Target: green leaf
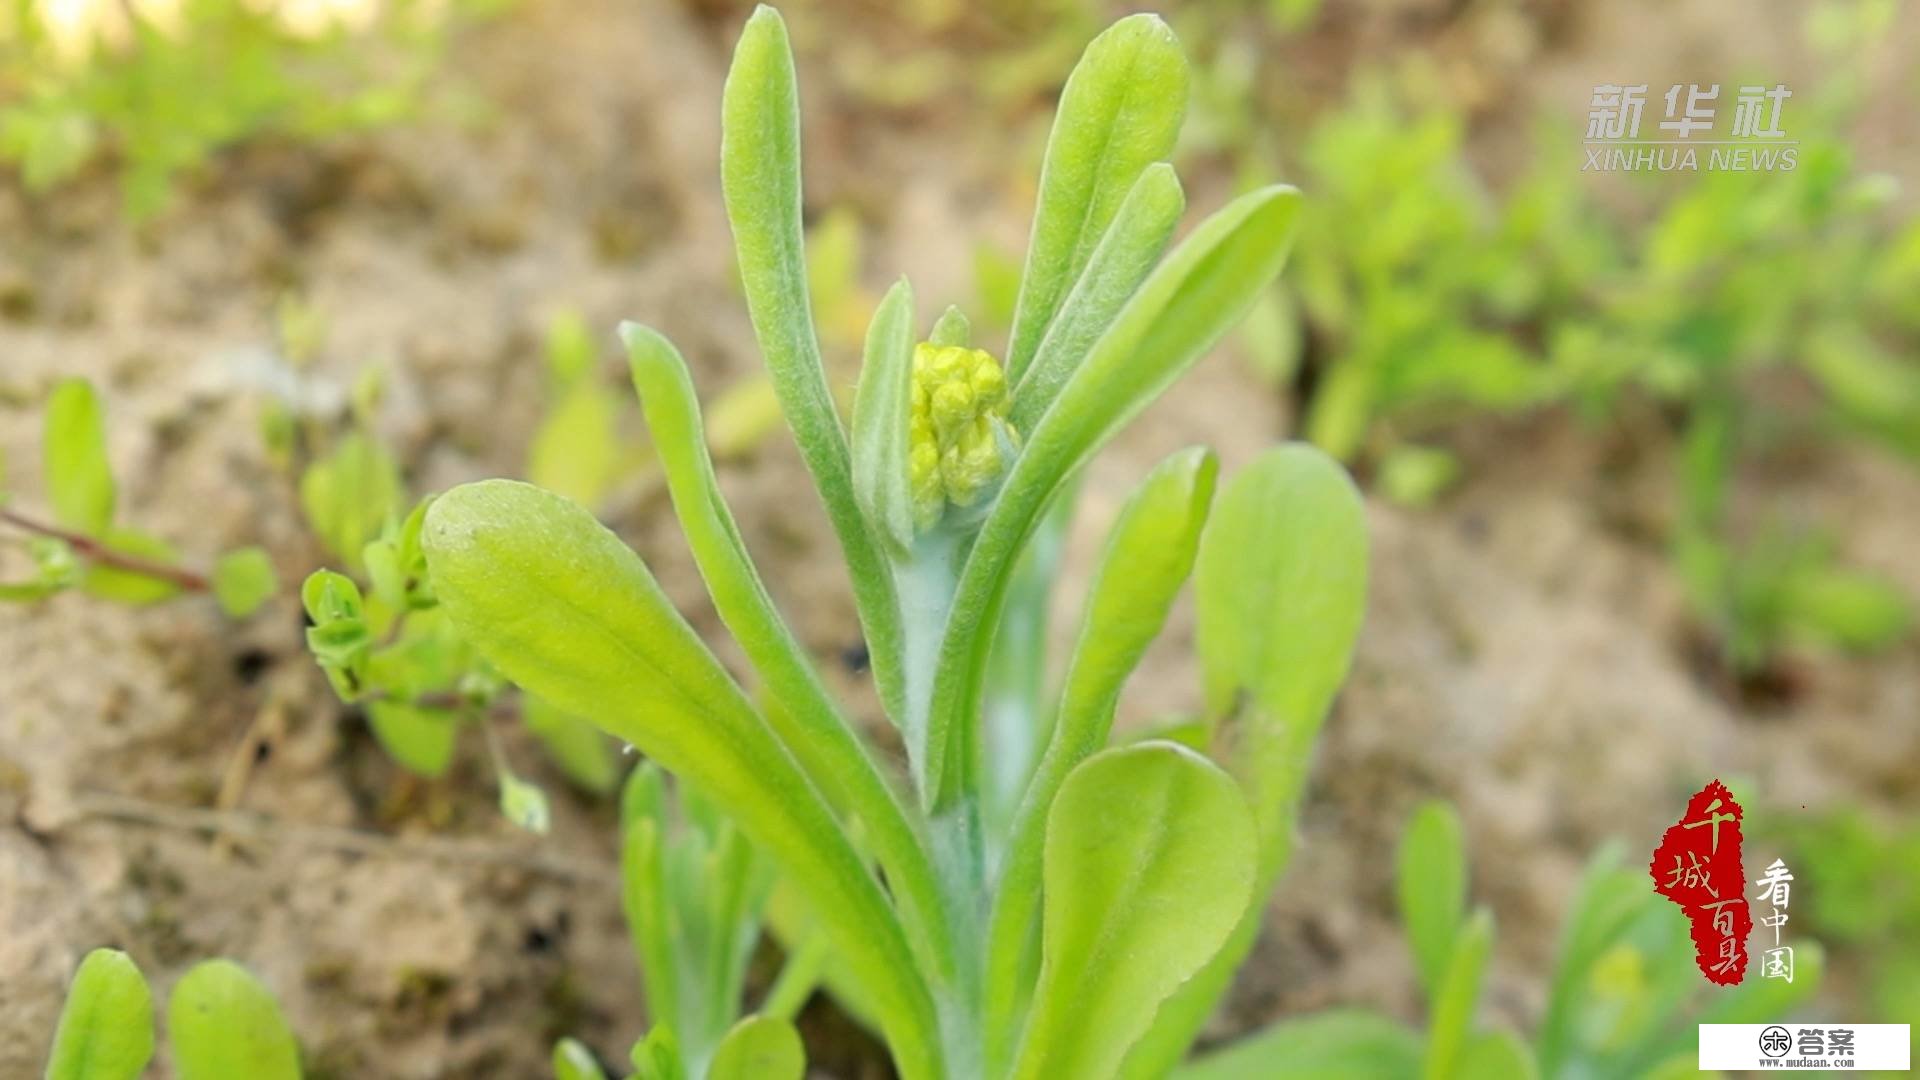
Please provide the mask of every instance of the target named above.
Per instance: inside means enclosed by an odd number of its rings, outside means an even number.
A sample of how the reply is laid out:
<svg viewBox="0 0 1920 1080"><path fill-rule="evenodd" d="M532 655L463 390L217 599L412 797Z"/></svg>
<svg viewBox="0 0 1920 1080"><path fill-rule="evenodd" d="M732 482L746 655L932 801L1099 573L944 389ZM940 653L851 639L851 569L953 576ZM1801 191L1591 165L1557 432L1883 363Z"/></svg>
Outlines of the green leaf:
<svg viewBox="0 0 1920 1080"><path fill-rule="evenodd" d="M850 970L883 1008L880 1022L904 1076L916 1079L938 1073L933 1006L893 910L818 793L732 679L671 605L638 557L589 513L559 497L524 483L489 481L465 485L437 498L427 514L423 540L436 593L456 628L503 676L562 709L588 719L635 746L724 807L758 848L779 863L821 917Z"/></svg>
<svg viewBox="0 0 1920 1080"><path fill-rule="evenodd" d="M1421 1047L1417 1036L1394 1020L1370 1012L1338 1010L1280 1022L1174 1071L1173 1080L1403 1080L1419 1070Z"/></svg>
<svg viewBox="0 0 1920 1080"><path fill-rule="evenodd" d="M115 513L116 487L107 455L101 404L91 384L82 378L70 378L57 383L47 402L43 435L44 482L55 518L63 527L96 537L109 529Z"/></svg>
<svg viewBox="0 0 1920 1080"><path fill-rule="evenodd" d="M827 381L812 321L807 285L802 224L798 96L786 28L778 13L762 4L744 27L724 86L721 161L724 198L735 238L737 259L750 315L782 408L842 546L882 700L891 716L902 715L901 629L892 580L879 540L869 529L854 496L848 447Z"/></svg>
<svg viewBox="0 0 1920 1080"><path fill-rule="evenodd" d="M1202 223L1149 277L1074 374L1028 439L1006 480L964 566L942 642L929 727L927 775L934 780L925 794L931 806L944 806L971 786L973 738L991 635L981 629L997 625L1013 565L1051 499L1079 466L1215 342L1278 272L1285 259L1297 212L1298 193L1289 187L1268 187L1243 196Z"/></svg>
<svg viewBox="0 0 1920 1080"><path fill-rule="evenodd" d="M1320 451L1300 443L1267 451L1225 485L1202 539L1195 572L1197 639L1210 716L1236 720L1216 735L1217 758L1229 762L1247 790L1261 828L1263 880L1270 880L1284 859L1293 805L1302 786L1310 749L1333 698L1345 678L1363 615L1367 573L1367 536L1361 499L1344 470Z"/></svg>
<svg viewBox="0 0 1920 1080"><path fill-rule="evenodd" d="M135 1080L144 1072L154 1047L154 1021L151 994L139 969L125 953L105 948L91 951L79 967L63 1007L44 1080Z"/></svg>
<svg viewBox="0 0 1920 1080"><path fill-rule="evenodd" d="M1010 380L1018 380L1038 349L1060 307L1140 173L1152 163L1166 159L1174 147L1185 111L1189 79L1188 67L1175 35L1158 16L1142 14L1119 20L1090 43L1064 87L1049 141L1005 369Z"/></svg>
<svg viewBox="0 0 1920 1080"><path fill-rule="evenodd" d="M1443 975L1434 994L1423 1073L1427 1080L1450 1080L1461 1075L1479 999L1486 962L1491 949L1494 931L1491 913L1482 908L1465 922L1457 935Z"/></svg>
<svg viewBox="0 0 1920 1080"><path fill-rule="evenodd" d="M791 1023L771 1016L756 1015L744 1018L729 1030L719 1046L706 1074L707 1080L800 1080L805 1071L804 1049L798 1033Z"/></svg>
<svg viewBox="0 0 1920 1080"><path fill-rule="evenodd" d="M622 456L616 430L617 410L609 390L587 376L559 391L542 417L528 451L527 478L533 482L589 506L600 505L617 478Z"/></svg>
<svg viewBox="0 0 1920 1080"><path fill-rule="evenodd" d="M914 342L913 293L904 277L890 289L875 312L867 335L864 356L853 409L852 470L855 495L870 524L903 555L913 546L914 524L908 457Z"/></svg>
<svg viewBox="0 0 1920 1080"><path fill-rule="evenodd" d="M1185 208L1185 196L1173 167L1160 161L1142 171L1076 283L1066 295L1014 391L1009 421L1017 431L1029 432L1159 260Z"/></svg>
<svg viewBox="0 0 1920 1080"><path fill-rule="evenodd" d="M408 702L375 699L366 704L369 723L381 745L396 762L414 774L430 779L443 777L451 761L458 730L457 718L446 709L418 707ZM377 686L381 679L376 665L370 678Z"/></svg>
<svg viewBox="0 0 1920 1080"><path fill-rule="evenodd" d="M1441 801L1430 801L1417 809L1399 846L1397 880L1400 911L1422 984L1430 999L1440 987L1466 907L1466 864L1460 819L1451 805Z"/></svg>
<svg viewBox="0 0 1920 1080"><path fill-rule="evenodd" d="M1217 476L1217 459L1205 448L1191 448L1167 458L1148 476L1120 512L1094 577L1046 752L1028 787L1013 826L992 915L987 962L986 1044L990 1067L1004 1064L1025 992L1033 980L1035 914L1039 907L1048 814L1062 783L1075 767L1106 745L1121 688L1164 623L1168 611L1191 570Z"/></svg>
<svg viewBox="0 0 1920 1080"><path fill-rule="evenodd" d="M1248 793L1261 836L1261 898L1286 862L1293 833L1292 820L1310 754L1328 704L1344 676L1364 605L1367 547L1361 500L1342 470L1317 450L1295 444L1268 451L1232 480L1217 499L1202 539L1195 574L1198 645L1204 670L1224 691L1211 699L1214 720L1227 708L1240 714L1230 732L1212 737L1215 758L1227 763ZM1225 948L1163 1007L1125 1064L1127 1080L1164 1075L1186 1052L1260 932L1259 905L1253 905Z"/></svg>
<svg viewBox="0 0 1920 1080"><path fill-rule="evenodd" d="M497 774L500 808L503 816L520 828L532 833L544 835L550 830L551 816L549 804L544 791L536 785L517 776L505 768L501 768Z"/></svg>
<svg viewBox="0 0 1920 1080"><path fill-rule="evenodd" d="M698 404L686 364L668 340L648 329L629 322L620 328L631 358L633 379L687 540L720 616L780 704L767 717L781 741L832 807L859 820L897 898L909 933L932 969L944 972L951 962L945 911L930 859L896 788L888 782L775 607L722 496L702 436Z"/></svg>
<svg viewBox="0 0 1920 1080"><path fill-rule="evenodd" d="M387 449L364 432L356 431L346 434L330 454L310 464L299 481L301 506L310 526L330 552L357 573L362 567L362 552L367 543L378 535L388 520L402 510L402 487L398 467Z"/></svg>
<svg viewBox="0 0 1920 1080"><path fill-rule="evenodd" d="M167 1016L176 1074L182 1080L299 1080L301 1073L296 1043L271 993L246 970L229 960L217 959L196 964L174 987Z"/></svg>
<svg viewBox="0 0 1920 1080"><path fill-rule="evenodd" d="M522 705L522 719L528 730L538 737L553 761L570 780L584 790L596 794L609 794L619 786L621 767L618 755L604 734L590 723L560 710L531 695L524 695Z"/></svg>
<svg viewBox="0 0 1920 1080"><path fill-rule="evenodd" d="M91 595L121 603L139 605L155 603L178 595L183 587L176 581L112 565L96 560L87 560L82 571L82 588ZM136 530L110 526L99 535L100 542L115 552L160 565L170 565L178 558L173 548L161 539Z"/></svg>
<svg viewBox="0 0 1920 1080"><path fill-rule="evenodd" d="M1533 1080L1540 1075L1538 1065L1524 1040L1511 1031L1500 1030L1476 1035L1469 1041L1455 1074L1465 1080Z"/></svg>
<svg viewBox="0 0 1920 1080"><path fill-rule="evenodd" d="M561 1038L555 1045L552 1058L552 1068L555 1080L607 1080L595 1056L585 1045L572 1038Z"/></svg>
<svg viewBox="0 0 1920 1080"><path fill-rule="evenodd" d="M1228 775L1196 753L1171 743L1147 743L1108 750L1084 762L1067 777L1049 815L1045 855L1043 960L1031 1015L1011 1075L1021 1078L1111 1076L1160 1003L1220 948L1247 907L1254 883L1257 842L1244 797Z"/></svg>
<svg viewBox="0 0 1920 1080"><path fill-rule="evenodd" d="M212 576L214 593L222 609L232 617L243 618L251 614L274 595L278 587L278 580L271 560L262 548L248 547L223 554L216 562Z"/></svg>
<svg viewBox="0 0 1920 1080"><path fill-rule="evenodd" d="M971 342L971 324L965 314L956 306L950 305L936 321L931 329L927 341L938 347L968 347Z"/></svg>

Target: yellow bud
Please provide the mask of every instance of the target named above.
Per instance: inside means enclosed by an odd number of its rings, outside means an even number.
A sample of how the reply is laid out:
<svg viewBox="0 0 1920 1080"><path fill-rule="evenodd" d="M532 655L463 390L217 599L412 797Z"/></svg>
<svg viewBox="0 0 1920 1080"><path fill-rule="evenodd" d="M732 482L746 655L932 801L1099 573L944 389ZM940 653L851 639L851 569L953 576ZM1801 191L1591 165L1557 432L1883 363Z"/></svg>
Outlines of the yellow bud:
<svg viewBox="0 0 1920 1080"><path fill-rule="evenodd" d="M1010 401L1004 373L997 361L983 350L921 343L914 352L909 443L909 468L916 523L923 530L937 523L947 506L973 506L998 478L1005 467L995 429L997 423L1008 439L1018 438L1004 423Z"/></svg>

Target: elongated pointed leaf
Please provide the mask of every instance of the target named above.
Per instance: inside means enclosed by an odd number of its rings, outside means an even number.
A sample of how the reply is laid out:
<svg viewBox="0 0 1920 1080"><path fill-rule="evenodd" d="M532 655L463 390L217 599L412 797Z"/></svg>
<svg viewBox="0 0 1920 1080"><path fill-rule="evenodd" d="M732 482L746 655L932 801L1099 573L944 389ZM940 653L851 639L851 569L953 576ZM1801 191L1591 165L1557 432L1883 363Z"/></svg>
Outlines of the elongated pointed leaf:
<svg viewBox="0 0 1920 1080"><path fill-rule="evenodd" d="M742 32L723 91L722 180L727 212L732 225L745 299L782 409L821 496L846 557L876 679L890 715L901 715L899 615L886 560L877 536L867 526L854 497L848 447L828 385L812 320L804 256L797 87L785 25L776 11L763 5L754 12Z"/></svg>
<svg viewBox="0 0 1920 1080"><path fill-rule="evenodd" d="M1285 864L1293 835L1292 820L1312 746L1329 703L1345 674L1364 604L1367 544L1360 499L1342 470L1317 450L1296 445L1269 451L1231 480L1216 501L1202 539L1195 572L1200 652L1215 710L1242 704L1230 744L1214 736L1215 752L1247 790L1260 831L1262 871L1256 897L1263 897ZM1185 1053L1256 940L1260 920L1257 900L1220 953L1165 1005L1128 1058L1122 1076L1127 1080L1164 1076Z"/></svg>
<svg viewBox="0 0 1920 1080"><path fill-rule="evenodd" d="M107 456L102 408L92 385L83 379L71 378L57 384L47 402L43 435L43 470L47 496L57 522L64 527L91 535L101 535L113 522L117 491Z"/></svg>
<svg viewBox="0 0 1920 1080"><path fill-rule="evenodd" d="M1494 931L1491 913L1482 909L1465 923L1455 938L1452 951L1434 997L1423 1072L1427 1080L1449 1080L1459 1074L1470 1043L1473 1018L1477 1010L1485 967L1492 945Z"/></svg>
<svg viewBox="0 0 1920 1080"><path fill-rule="evenodd" d="M182 1080L231 1080L240 1076L252 1080L298 1080L302 1076L295 1040L270 992L240 965L219 958L195 965L174 988L168 1010L168 1027L176 1075Z"/></svg>
<svg viewBox="0 0 1920 1080"><path fill-rule="evenodd" d="M971 323L965 314L956 306L950 305L936 321L929 333L927 341L938 347L968 347L971 343Z"/></svg>
<svg viewBox="0 0 1920 1080"><path fill-rule="evenodd" d="M628 323L621 329L631 357L632 373L683 529L720 615L781 706L768 716L780 738L832 806L859 818L886 873L920 953L937 971L946 968L946 926L934 871L898 793L869 754L780 615L754 565L720 491L702 436L698 404L685 362L667 339L643 327Z"/></svg>
<svg viewBox="0 0 1920 1080"><path fill-rule="evenodd" d="M182 587L177 581L97 561L85 563L81 587L91 595L121 603L136 605L156 603L180 594ZM117 553L163 566L173 565L178 557L172 546L156 536L129 528L109 526L98 534L102 543Z"/></svg>
<svg viewBox="0 0 1920 1080"><path fill-rule="evenodd" d="M1014 392L1010 421L1017 431L1031 431L1075 370L1147 276L1164 251L1185 208L1185 198L1173 166L1162 162L1149 165L1140 175L1071 291L1067 294Z"/></svg>
<svg viewBox="0 0 1920 1080"><path fill-rule="evenodd" d="M1418 1072L1422 1045L1416 1035L1398 1022L1374 1013L1342 1010L1287 1020L1248 1036L1175 1071L1172 1080L1404 1080Z"/></svg>
<svg viewBox="0 0 1920 1080"><path fill-rule="evenodd" d="M906 1077L935 1075L933 1006L894 913L822 798L724 669L671 605L637 556L583 509L539 488L503 480L464 485L438 498L428 512L422 538L436 594L459 632L505 677L556 706L592 721L640 749L723 806L760 849L780 863L824 921L837 949L883 1008L881 1023Z"/></svg>
<svg viewBox="0 0 1920 1080"><path fill-rule="evenodd" d="M154 1017L150 992L142 974L126 953L104 948L90 951L76 972L54 1036L53 1048L44 1075L46 1080L135 1080L143 1073L154 1049Z"/></svg>
<svg viewBox="0 0 1920 1080"><path fill-rule="evenodd" d="M1170 607L1191 570L1217 474L1217 459L1203 447L1175 453L1156 468L1127 502L1113 528L1092 585L1052 731L1052 737L1016 817L993 912L988 955L986 1033L989 1066L1003 1066L1036 958L1033 931L1040 895L1047 816L1063 781L1075 767L1105 746L1122 686L1162 627Z"/></svg>
<svg viewBox="0 0 1920 1080"><path fill-rule="evenodd" d="M855 494L872 527L894 544L898 552L905 553L912 545L914 527L908 458L914 335L912 290L904 277L890 289L875 312L867 335L862 369L854 398L852 464Z"/></svg>
<svg viewBox="0 0 1920 1080"><path fill-rule="evenodd" d="M1032 1012L1011 1073L1020 1079L1113 1076L1133 1038L1145 1028L1158 1006L1223 944L1249 902L1255 875L1256 834L1244 798L1229 776L1197 753L1170 743L1145 743L1106 751L1082 763L1064 782L1049 815L1045 857L1043 959Z"/></svg>
<svg viewBox="0 0 1920 1080"><path fill-rule="evenodd" d="M1199 649L1212 716L1238 715L1220 736L1219 759L1229 762L1251 798L1262 829L1263 864L1269 876L1277 870L1291 836L1290 817L1302 783L1311 747L1333 698L1345 678L1363 614L1367 569L1367 542L1362 504L1346 472L1320 451L1300 443L1269 450L1230 481L1221 494L1202 541L1195 573Z"/></svg>
<svg viewBox="0 0 1920 1080"><path fill-rule="evenodd" d="M1142 14L1120 20L1090 43L1063 90L1049 142L1006 366L1009 379L1018 379L1039 346L1060 307L1142 169L1172 153L1184 115L1189 83L1188 67L1174 34L1157 16Z"/></svg>
<svg viewBox="0 0 1920 1080"><path fill-rule="evenodd" d="M804 1049L797 1031L790 1022L769 1016L757 1015L745 1018L730 1029L718 1048L706 1074L707 1080L800 1080L805 1070Z"/></svg>
<svg viewBox="0 0 1920 1080"><path fill-rule="evenodd" d="M1414 814L1399 847L1397 884L1401 916L1422 984L1430 998L1440 987L1465 910L1466 892L1466 864L1460 819L1448 803L1436 801L1423 804Z"/></svg>
<svg viewBox="0 0 1920 1080"><path fill-rule="evenodd" d="M1298 192L1286 187L1272 187L1246 194L1206 220L1153 272L1075 373L1032 433L1011 470L965 564L944 633L930 716L926 775L933 781L924 795L931 806L945 806L972 785L981 682L991 642L987 628L997 625L1011 568L1052 497L1079 466L1184 371L1231 326L1283 266L1297 216Z"/></svg>

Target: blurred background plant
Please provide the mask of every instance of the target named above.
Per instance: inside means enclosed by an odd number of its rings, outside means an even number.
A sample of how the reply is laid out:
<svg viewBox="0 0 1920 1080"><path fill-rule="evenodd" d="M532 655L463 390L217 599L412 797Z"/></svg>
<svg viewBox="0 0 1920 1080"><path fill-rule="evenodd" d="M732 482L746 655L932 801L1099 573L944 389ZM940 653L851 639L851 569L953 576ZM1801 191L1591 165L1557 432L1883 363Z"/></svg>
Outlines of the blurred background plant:
<svg viewBox="0 0 1920 1080"><path fill-rule="evenodd" d="M251 138L278 137L305 141L412 120L429 104L427 91L453 23L499 10L512 0L167 0L92 3L69 0L7 0L0 14L0 160L17 166L29 191L44 192L103 161L118 173L128 215L139 220L164 210L179 177L200 167L210 156Z"/></svg>

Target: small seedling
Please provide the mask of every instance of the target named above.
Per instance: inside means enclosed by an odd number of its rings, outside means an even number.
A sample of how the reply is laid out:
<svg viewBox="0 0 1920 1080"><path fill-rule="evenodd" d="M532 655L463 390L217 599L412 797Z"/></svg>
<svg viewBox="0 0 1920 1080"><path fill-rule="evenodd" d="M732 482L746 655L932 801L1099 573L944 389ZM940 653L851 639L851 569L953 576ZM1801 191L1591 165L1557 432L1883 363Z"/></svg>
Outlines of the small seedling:
<svg viewBox="0 0 1920 1080"><path fill-rule="evenodd" d="M1216 459L1204 448L1178 452L1154 469L1123 507L1095 577L1062 686L1025 728L987 723L995 644L1023 556L1080 467L1230 328L1282 268L1300 200L1290 187L1259 187L1208 218L1162 259L1185 201L1167 157L1183 114L1187 67L1169 30L1149 15L1124 19L1090 44L1061 98L1006 353L976 348L964 316L950 310L922 337L909 285L896 283L871 319L849 432L836 410L813 327L802 232L797 91L784 23L764 6L746 24L723 95L722 180L749 311L779 400L843 549L881 703L907 750L905 787L865 742L779 614L717 487L688 366L664 336L630 323L621 332L672 500L717 610L764 685L751 697L676 612L639 558L587 511L554 493L502 480L465 485L432 500L417 535L433 593L456 634L512 683L631 742L729 820L774 869L801 917L770 917L791 951L806 951L808 926L826 943L821 983L882 1034L904 1078L1163 1076L1183 1055L1252 944L1266 893L1287 862L1307 756L1348 663L1363 604L1366 538L1359 499L1343 471L1319 451L1296 445L1265 453L1215 494ZM1116 700L1189 574L1195 575L1206 710L1188 745L1154 738L1109 747ZM641 1075L686 1076L682 1008L656 1015ZM754 1050L781 1057L769 1077L800 1074L776 1019L755 1026ZM687 877L709 910L740 878ZM562 1046L558 1064L586 1076L584 1055Z"/></svg>
<svg viewBox="0 0 1920 1080"><path fill-rule="evenodd" d="M1694 967L1686 916L1646 887L1645 874L1621 869L1619 851L1608 847L1592 860L1577 889L1552 978L1544 1017L1531 1045L1513 1030L1478 1026L1480 1000L1494 940L1494 918L1485 907L1467 912L1468 872L1461 822L1451 805L1434 801L1417 809L1401 841L1398 862L1398 902L1415 968L1428 1007L1425 1034L1375 1012L1350 1008L1290 1019L1176 1072L1176 1080L1290 1080L1325 1077L1446 1080L1512 1080L1530 1077L1589 1077L1601 1080L1695 1076L1697 1024L1772 1022L1817 990L1823 963L1818 947L1806 947L1795 982L1754 978L1733 989L1712 988Z"/></svg>
<svg viewBox="0 0 1920 1080"><path fill-rule="evenodd" d="M182 1080L301 1080L298 1047L271 993L245 969L228 960L208 960L194 966L174 985L167 1016L173 1075ZM57 1028L44 1080L135 1080L144 1075L155 1048L154 1002L144 977L126 953L104 948L89 953L76 973Z"/></svg>
<svg viewBox="0 0 1920 1080"><path fill-rule="evenodd" d="M89 382L71 378L56 385L47 402L42 446L44 489L50 520L13 506L0 486L0 525L23 535L36 572L26 580L0 582L0 601L33 602L73 588L105 599L136 605L150 604L188 593L210 594L231 617L247 617L276 592L274 568L264 550L250 546L220 556L209 573L183 565L171 545L156 536L116 522L118 491L107 454L102 403Z"/></svg>

